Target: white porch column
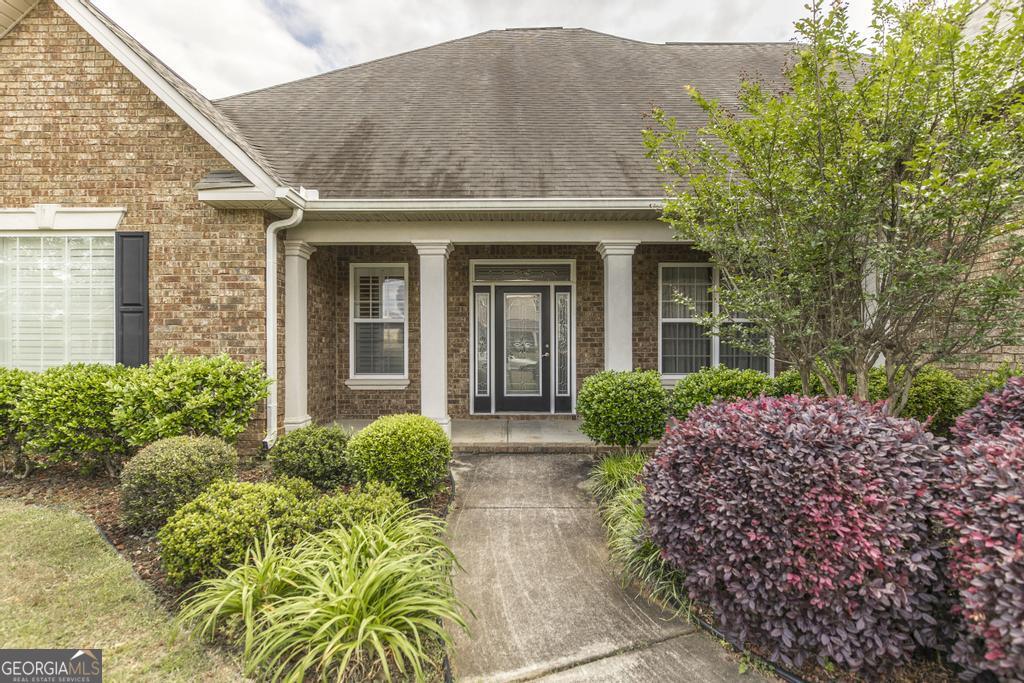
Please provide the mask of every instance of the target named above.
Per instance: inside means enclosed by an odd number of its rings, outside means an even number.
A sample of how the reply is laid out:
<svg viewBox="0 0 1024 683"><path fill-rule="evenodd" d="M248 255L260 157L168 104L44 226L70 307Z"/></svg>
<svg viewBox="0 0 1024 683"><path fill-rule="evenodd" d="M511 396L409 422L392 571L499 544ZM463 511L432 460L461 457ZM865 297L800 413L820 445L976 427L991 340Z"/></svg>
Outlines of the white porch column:
<svg viewBox="0 0 1024 683"><path fill-rule="evenodd" d="M600 242L597 248L604 262L604 364L606 370L633 370L633 289L632 258L639 241L613 241Z"/></svg>
<svg viewBox="0 0 1024 683"><path fill-rule="evenodd" d="M308 345L307 341L308 323L307 293L308 289L307 277L308 261L316 249L304 241L286 240L284 244L285 252L285 410L284 428L286 432L308 425L311 421L308 411Z"/></svg>
<svg viewBox="0 0 1024 683"><path fill-rule="evenodd" d="M438 422L450 437L451 433L451 420L448 414L447 388L448 384L447 359L448 355L447 332L447 260L453 246L450 241L418 241L413 243L417 249L420 261L420 362L421 414Z"/></svg>

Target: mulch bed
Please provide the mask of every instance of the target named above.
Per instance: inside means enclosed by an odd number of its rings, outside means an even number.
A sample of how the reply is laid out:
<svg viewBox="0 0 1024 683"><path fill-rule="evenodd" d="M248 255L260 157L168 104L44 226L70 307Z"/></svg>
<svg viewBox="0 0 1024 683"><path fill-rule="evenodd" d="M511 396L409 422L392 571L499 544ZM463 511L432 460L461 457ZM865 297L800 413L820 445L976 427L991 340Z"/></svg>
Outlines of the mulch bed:
<svg viewBox="0 0 1024 683"><path fill-rule="evenodd" d="M22 479L6 476L0 477L0 498L14 499L29 504L60 507L73 510L90 518L104 537L133 567L136 574L150 586L166 609L175 610L180 599L188 587L177 587L168 583L160 564L159 548L154 534L140 534L122 525L121 520L119 481L104 475L81 474L76 468L58 465L46 470L35 471ZM272 477L266 462L248 462L241 465L238 474L239 481L253 482L266 481ZM450 477L425 508L443 518L447 516L453 493Z"/></svg>

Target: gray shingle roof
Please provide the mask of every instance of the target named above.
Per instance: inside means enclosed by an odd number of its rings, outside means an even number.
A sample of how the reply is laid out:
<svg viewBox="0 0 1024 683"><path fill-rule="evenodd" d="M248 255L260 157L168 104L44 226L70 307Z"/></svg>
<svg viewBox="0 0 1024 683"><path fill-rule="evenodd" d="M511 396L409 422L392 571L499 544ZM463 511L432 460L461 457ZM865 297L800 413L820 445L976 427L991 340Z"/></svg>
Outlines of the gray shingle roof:
<svg viewBox="0 0 1024 683"><path fill-rule="evenodd" d="M286 184L319 190L321 198L384 198L661 197L663 179L644 154L640 131L648 122L642 117L656 105L666 108L686 126L696 129L705 118L683 90L687 83L727 105L735 105L740 81L751 76L778 83L794 45L786 43L714 44L648 44L581 29L519 29L488 32L214 102L217 107Z"/></svg>

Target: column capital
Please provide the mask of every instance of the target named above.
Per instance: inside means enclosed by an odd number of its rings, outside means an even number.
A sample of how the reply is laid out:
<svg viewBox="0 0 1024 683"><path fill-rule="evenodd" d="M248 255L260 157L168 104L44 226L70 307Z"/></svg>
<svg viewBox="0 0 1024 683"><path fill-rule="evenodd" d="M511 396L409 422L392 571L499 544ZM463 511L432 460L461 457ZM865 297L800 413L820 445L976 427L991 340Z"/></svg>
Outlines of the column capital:
<svg viewBox="0 0 1024 683"><path fill-rule="evenodd" d="M303 240L284 240L284 250L285 256L295 257L295 256L308 260L317 249Z"/></svg>
<svg viewBox="0 0 1024 683"><path fill-rule="evenodd" d="M638 241L616 240L608 240L598 243L597 250L603 259L610 255L615 255L632 256L640 242Z"/></svg>
<svg viewBox="0 0 1024 683"><path fill-rule="evenodd" d="M438 255L447 257L454 248L450 241L413 241L412 243L416 248L420 256Z"/></svg>

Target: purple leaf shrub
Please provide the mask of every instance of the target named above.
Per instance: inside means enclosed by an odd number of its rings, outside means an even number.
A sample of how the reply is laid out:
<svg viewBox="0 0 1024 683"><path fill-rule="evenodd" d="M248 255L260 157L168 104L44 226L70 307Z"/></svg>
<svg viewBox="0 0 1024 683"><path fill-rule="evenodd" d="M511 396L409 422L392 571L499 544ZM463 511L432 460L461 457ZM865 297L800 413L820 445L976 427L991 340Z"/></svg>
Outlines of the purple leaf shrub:
<svg viewBox="0 0 1024 683"><path fill-rule="evenodd" d="M973 439L989 436L998 436L1008 427L1012 425L1024 428L1024 376L1009 377L1006 384L1001 388L986 394L975 407L965 412L957 419L953 432L962 445Z"/></svg>
<svg viewBox="0 0 1024 683"><path fill-rule="evenodd" d="M931 526L947 443L927 432L919 422L883 415L878 408L848 399L787 396L715 404L694 409L685 421L671 423L657 453L644 470L647 521L665 560L685 573L690 598L711 608L722 628L731 636L756 647L774 661L796 668L816 660L871 674L908 659L918 646L935 646L943 639L938 621L943 589L941 541Z"/></svg>
<svg viewBox="0 0 1024 683"><path fill-rule="evenodd" d="M953 659L972 673L990 671L1003 681L1024 681L1024 430L1012 424L997 437L982 437L962 445L953 457L955 475L947 486L949 493L941 517L953 533L950 562L951 579L959 592L959 601L952 609L960 618L961 631L953 650Z"/></svg>

